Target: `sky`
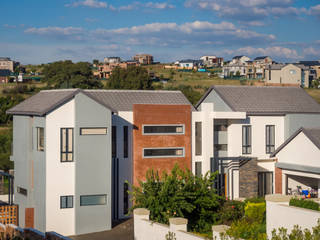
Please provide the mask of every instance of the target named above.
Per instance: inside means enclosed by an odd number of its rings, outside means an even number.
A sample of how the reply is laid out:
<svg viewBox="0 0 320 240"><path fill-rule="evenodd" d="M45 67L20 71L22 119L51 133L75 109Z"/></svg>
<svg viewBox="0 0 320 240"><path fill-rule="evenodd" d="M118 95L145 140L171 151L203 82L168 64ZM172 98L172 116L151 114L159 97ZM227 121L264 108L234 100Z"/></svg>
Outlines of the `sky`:
<svg viewBox="0 0 320 240"><path fill-rule="evenodd" d="M154 61L169 62L188 58L197 59L203 55L214 55L223 57L227 60L236 55L246 55L251 58L268 55L278 62L296 62L300 60L320 60L320 0L164 0L140 0L136 1L116 0L1 0L0 49L0 56L9 57L24 64L35 64L46 63L61 60L84 61L101 60L108 56L119 56L124 60L131 59L136 53L146 53L154 55Z"/></svg>

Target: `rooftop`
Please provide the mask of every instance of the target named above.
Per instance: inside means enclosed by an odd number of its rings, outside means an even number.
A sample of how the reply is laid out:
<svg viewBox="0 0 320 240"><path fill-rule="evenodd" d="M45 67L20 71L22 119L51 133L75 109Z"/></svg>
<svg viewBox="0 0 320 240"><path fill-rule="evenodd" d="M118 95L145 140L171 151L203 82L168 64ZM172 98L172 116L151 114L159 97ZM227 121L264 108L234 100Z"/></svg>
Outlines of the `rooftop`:
<svg viewBox="0 0 320 240"><path fill-rule="evenodd" d="M8 114L25 115L31 115L42 116L52 111L66 102L70 100L77 94L81 92L108 108L114 112L123 111L132 111L133 107L133 104L152 104L175 105L191 105L181 91L164 91L156 90L158 91L144 90L92 90L70 89L63 89L61 90L47 90L41 91L12 108L7 111Z"/></svg>
<svg viewBox="0 0 320 240"><path fill-rule="evenodd" d="M196 105L196 109L209 94L213 89L233 111L246 112L253 115L255 114L259 115L260 114L266 115L271 114L304 113L313 113L320 114L320 105L309 95L301 88L297 87L281 87L267 86L269 87L261 86L229 86L223 85L219 86L212 86Z"/></svg>

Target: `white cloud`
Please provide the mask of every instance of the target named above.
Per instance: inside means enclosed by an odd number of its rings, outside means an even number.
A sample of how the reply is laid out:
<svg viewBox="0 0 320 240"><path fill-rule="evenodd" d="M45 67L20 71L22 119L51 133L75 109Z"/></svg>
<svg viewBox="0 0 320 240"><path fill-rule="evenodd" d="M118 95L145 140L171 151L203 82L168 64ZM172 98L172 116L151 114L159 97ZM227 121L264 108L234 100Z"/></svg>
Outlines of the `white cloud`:
<svg viewBox="0 0 320 240"><path fill-rule="evenodd" d="M306 57L318 60L320 60L320 48L318 47L319 48L315 47L308 47L303 49L303 53Z"/></svg>
<svg viewBox="0 0 320 240"><path fill-rule="evenodd" d="M311 15L314 15L320 17L320 4L312 7L311 7L309 11Z"/></svg>
<svg viewBox="0 0 320 240"><path fill-rule="evenodd" d="M171 9L175 8L175 6L171 4L163 2L164 3L157 3L149 2L144 5L148 8L164 9Z"/></svg>
<svg viewBox="0 0 320 240"><path fill-rule="evenodd" d="M25 33L44 36L50 37L54 37L58 39L68 39L79 40L83 40L83 35L85 31L83 28L75 27L64 27L66 28L58 27L46 27L38 28L32 27L34 28L29 28L24 31Z"/></svg>
<svg viewBox="0 0 320 240"><path fill-rule="evenodd" d="M134 2L130 4L117 7L116 7L113 5L109 5L109 9L113 11L127 11L139 9L158 9L160 10L171 9L175 8L175 6L166 2L150 2L144 3L137 1Z"/></svg>
<svg viewBox="0 0 320 240"><path fill-rule="evenodd" d="M79 1L64 5L67 7L77 7L81 6L95 8L107 8L107 3L105 2L94 0L86 0L82 1Z"/></svg>

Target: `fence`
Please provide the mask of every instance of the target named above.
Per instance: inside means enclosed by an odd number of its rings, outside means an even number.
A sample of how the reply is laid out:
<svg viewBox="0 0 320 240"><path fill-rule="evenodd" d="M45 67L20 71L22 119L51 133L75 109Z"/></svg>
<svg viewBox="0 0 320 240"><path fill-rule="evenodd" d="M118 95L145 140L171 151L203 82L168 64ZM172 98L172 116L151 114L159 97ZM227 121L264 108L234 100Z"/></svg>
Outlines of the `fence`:
<svg viewBox="0 0 320 240"><path fill-rule="evenodd" d="M0 206L0 223L5 224L13 224L18 225L18 205L2 205L4 206Z"/></svg>

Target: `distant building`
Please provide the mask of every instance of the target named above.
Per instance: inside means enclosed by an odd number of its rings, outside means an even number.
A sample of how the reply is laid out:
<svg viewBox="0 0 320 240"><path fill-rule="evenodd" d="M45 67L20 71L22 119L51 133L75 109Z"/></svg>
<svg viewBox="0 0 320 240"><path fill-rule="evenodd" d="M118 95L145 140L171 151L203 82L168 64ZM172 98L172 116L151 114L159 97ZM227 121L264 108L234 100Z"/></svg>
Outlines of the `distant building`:
<svg viewBox="0 0 320 240"><path fill-rule="evenodd" d="M303 87L309 87L309 68L301 64L273 64L268 66L265 71L265 83L271 85L283 84L288 85L295 85Z"/></svg>
<svg viewBox="0 0 320 240"><path fill-rule="evenodd" d="M299 64L301 64L307 67L310 67L310 72L314 73L314 77L315 79L319 79L320 77L320 60L316 61L300 61ZM313 70L315 71L312 71Z"/></svg>
<svg viewBox="0 0 320 240"><path fill-rule="evenodd" d="M233 64L245 64L245 62L250 61L250 58L246 56L240 55L242 56L237 56L233 57L233 58L230 63Z"/></svg>
<svg viewBox="0 0 320 240"><path fill-rule="evenodd" d="M121 61L120 57L105 57L104 59L104 63L120 63Z"/></svg>
<svg viewBox="0 0 320 240"><path fill-rule="evenodd" d="M210 56L203 56L199 59L203 61L203 64L209 67L222 67L224 62L224 59L222 57Z"/></svg>
<svg viewBox="0 0 320 240"><path fill-rule="evenodd" d="M14 72L15 67L18 66L19 66L19 62L16 62L7 57L0 57L0 69L9 70L12 72Z"/></svg>
<svg viewBox="0 0 320 240"><path fill-rule="evenodd" d="M203 61L201 60L185 59L187 60L181 60L176 62L175 64L178 65L179 68L186 69L191 69L198 68L203 66Z"/></svg>
<svg viewBox="0 0 320 240"><path fill-rule="evenodd" d="M225 78L231 77L234 76L245 77L247 72L247 62L250 61L250 58L245 56L235 56L228 64L223 67L223 73Z"/></svg>
<svg viewBox="0 0 320 240"><path fill-rule="evenodd" d="M4 69L0 69L0 83L7 83L9 82L9 78L11 73L10 70Z"/></svg>
<svg viewBox="0 0 320 240"><path fill-rule="evenodd" d="M153 64L153 56L148 54L138 54L134 56L133 59L135 61L139 62L141 64L146 65Z"/></svg>
<svg viewBox="0 0 320 240"><path fill-rule="evenodd" d="M103 78L106 79L110 78L111 75L113 70L117 67L124 68L122 69L126 69L130 66L138 66L141 64L135 61L125 61L127 62L113 63L105 63L97 66L98 69L92 73L99 78Z"/></svg>

